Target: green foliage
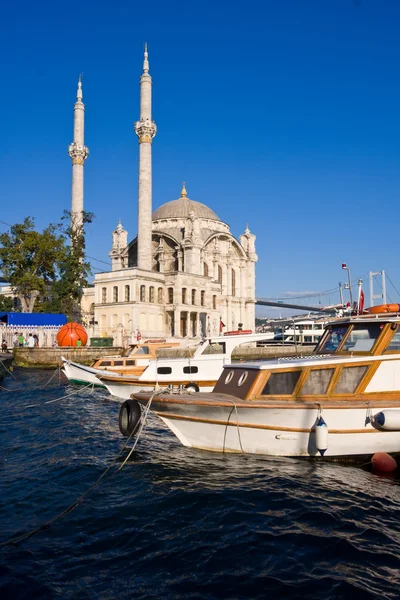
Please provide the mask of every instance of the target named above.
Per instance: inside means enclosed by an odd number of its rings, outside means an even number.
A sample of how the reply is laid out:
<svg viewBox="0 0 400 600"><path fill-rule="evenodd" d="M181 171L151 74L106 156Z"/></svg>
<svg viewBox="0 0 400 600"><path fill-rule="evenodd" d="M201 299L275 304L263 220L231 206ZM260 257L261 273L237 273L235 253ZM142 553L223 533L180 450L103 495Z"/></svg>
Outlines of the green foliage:
<svg viewBox="0 0 400 600"><path fill-rule="evenodd" d="M53 291L54 301L60 305L60 312L64 312L72 320L79 322L81 321L81 311L80 307L83 290L88 284L88 278L91 273L90 265L85 259L85 240L84 231L85 225L92 223L94 217L92 213L82 211L82 217L78 220L71 220L71 213L68 211L64 211L61 227L64 233L70 240L69 250L64 258L59 264L60 278L53 284Z"/></svg>
<svg viewBox="0 0 400 600"><path fill-rule="evenodd" d="M84 225L93 222L93 215L82 211L82 217L71 225L71 213L65 210L61 223L57 225L51 224L41 233L35 231L33 218L27 217L22 224L13 225L9 232L0 234L0 268L15 294L20 300L23 312L33 312L34 306L36 312L63 312L71 319L80 321L80 303L83 287L87 286L87 278L91 273L89 264L85 259Z"/></svg>
<svg viewBox="0 0 400 600"><path fill-rule="evenodd" d="M64 259L66 252L65 237L58 232L58 227L51 224L41 233L34 230L34 221L31 217L27 217L22 224L12 225L9 232L0 234L0 267L5 277L12 287L13 292L20 300L23 312L32 312L36 298L44 294L48 286L57 277L57 263Z"/></svg>
<svg viewBox="0 0 400 600"><path fill-rule="evenodd" d="M13 299L10 297L5 296L0 294L0 312L9 312L13 311Z"/></svg>

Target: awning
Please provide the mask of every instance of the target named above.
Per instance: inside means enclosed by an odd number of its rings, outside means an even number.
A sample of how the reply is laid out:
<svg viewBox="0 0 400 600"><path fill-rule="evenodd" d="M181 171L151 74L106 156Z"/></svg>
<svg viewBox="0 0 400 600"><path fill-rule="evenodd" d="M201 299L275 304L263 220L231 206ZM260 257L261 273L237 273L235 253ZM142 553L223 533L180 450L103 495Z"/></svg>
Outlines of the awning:
<svg viewBox="0 0 400 600"><path fill-rule="evenodd" d="M0 312L0 321L10 326L29 326L33 327L44 326L56 326L60 327L66 323L67 323L67 317L63 314L41 313Z"/></svg>

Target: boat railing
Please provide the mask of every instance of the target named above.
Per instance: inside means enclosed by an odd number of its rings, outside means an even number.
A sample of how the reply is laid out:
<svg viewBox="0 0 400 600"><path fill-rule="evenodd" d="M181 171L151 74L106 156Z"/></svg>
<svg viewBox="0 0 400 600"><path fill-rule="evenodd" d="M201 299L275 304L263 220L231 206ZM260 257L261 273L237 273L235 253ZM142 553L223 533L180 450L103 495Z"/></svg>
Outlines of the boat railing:
<svg viewBox="0 0 400 600"><path fill-rule="evenodd" d="M331 354L322 354L324 355L313 354L301 355L300 353L300 355L284 357L279 357L278 359L278 363L283 362L287 362L299 360L299 359L304 360L312 360L323 359L328 358L334 356Z"/></svg>

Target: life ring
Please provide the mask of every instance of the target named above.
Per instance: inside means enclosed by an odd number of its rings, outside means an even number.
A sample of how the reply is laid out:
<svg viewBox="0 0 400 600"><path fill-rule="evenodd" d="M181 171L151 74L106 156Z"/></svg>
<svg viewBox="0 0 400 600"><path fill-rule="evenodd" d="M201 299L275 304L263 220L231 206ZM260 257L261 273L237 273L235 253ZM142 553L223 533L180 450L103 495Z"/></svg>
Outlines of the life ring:
<svg viewBox="0 0 400 600"><path fill-rule="evenodd" d="M119 416L119 428L122 435L126 437L129 437L135 433L138 428L141 417L141 410L140 406L138 402L133 400L126 400L121 406Z"/></svg>
<svg viewBox="0 0 400 600"><path fill-rule="evenodd" d="M400 312L400 304L392 303L394 304L384 304L370 307L365 311L371 314L392 313L396 313Z"/></svg>

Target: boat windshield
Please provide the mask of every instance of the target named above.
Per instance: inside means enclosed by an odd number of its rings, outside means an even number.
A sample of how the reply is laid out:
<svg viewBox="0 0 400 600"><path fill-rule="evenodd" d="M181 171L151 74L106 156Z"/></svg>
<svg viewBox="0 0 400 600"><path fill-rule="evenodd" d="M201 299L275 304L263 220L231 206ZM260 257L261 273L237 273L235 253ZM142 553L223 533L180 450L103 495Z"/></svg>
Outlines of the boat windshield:
<svg viewBox="0 0 400 600"><path fill-rule="evenodd" d="M136 345L131 345L123 352L122 356L125 357L126 357L130 356L137 347Z"/></svg>
<svg viewBox="0 0 400 600"><path fill-rule="evenodd" d="M348 329L348 325L342 325L327 329L326 335L321 341L320 345L316 348L315 353L332 353L336 352L342 341Z"/></svg>
<svg viewBox="0 0 400 600"><path fill-rule="evenodd" d="M328 329L326 336L322 339L320 345L316 348L316 353L333 353L338 351L343 352L370 352L379 336L384 326L382 323L355 323L353 324L339 325ZM347 336L347 334L350 327L350 332Z"/></svg>

